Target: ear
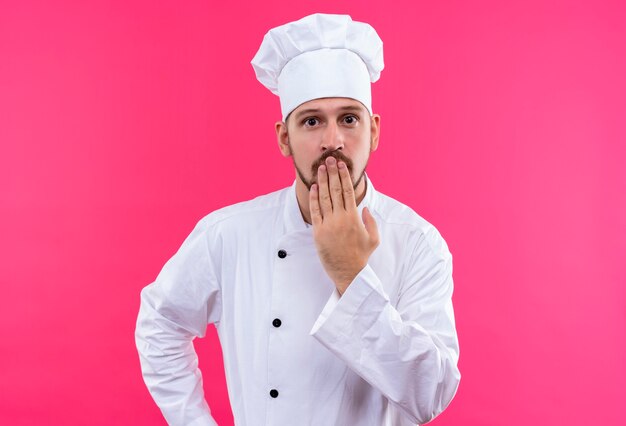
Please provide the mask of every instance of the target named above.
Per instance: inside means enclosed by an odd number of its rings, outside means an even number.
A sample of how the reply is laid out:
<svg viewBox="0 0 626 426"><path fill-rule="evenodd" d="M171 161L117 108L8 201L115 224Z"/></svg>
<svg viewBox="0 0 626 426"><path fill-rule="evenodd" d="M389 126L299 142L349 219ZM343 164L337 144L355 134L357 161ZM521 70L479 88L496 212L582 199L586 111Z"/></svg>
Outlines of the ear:
<svg viewBox="0 0 626 426"><path fill-rule="evenodd" d="M285 122L280 121L275 123L275 128L277 139L278 145L281 152L284 157L288 157L291 156L291 148L289 144L289 139L287 130L287 126Z"/></svg>
<svg viewBox="0 0 626 426"><path fill-rule="evenodd" d="M374 113L371 117L371 146L370 150L371 152L375 151L378 147L380 132L380 115Z"/></svg>

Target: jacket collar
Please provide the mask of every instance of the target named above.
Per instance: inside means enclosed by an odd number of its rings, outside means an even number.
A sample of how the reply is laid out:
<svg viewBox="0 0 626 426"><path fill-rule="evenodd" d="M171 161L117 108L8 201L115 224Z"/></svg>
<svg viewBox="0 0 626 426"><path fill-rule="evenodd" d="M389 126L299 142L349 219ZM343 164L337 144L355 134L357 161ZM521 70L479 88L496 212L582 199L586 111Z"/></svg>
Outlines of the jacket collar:
<svg viewBox="0 0 626 426"><path fill-rule="evenodd" d="M303 218L298 203L296 195L296 180L287 190L284 213L285 233L304 231L312 232L312 225L307 224ZM362 210L366 205L372 212L375 208L375 204L378 194L366 173L364 177L366 184L366 189L364 198L357 207L359 213L359 217L362 217Z"/></svg>

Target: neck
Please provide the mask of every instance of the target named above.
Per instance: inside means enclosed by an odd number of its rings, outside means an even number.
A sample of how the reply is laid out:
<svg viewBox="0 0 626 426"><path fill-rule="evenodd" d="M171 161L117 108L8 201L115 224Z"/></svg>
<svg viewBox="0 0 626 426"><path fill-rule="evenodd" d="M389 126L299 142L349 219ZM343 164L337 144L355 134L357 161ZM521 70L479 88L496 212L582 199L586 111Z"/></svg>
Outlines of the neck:
<svg viewBox="0 0 626 426"><path fill-rule="evenodd" d="M312 224L310 211L309 196L310 192L298 176L296 176L296 195L299 207L303 218L306 223ZM360 182L355 191L356 202L357 206L361 203L366 193L366 178L364 175Z"/></svg>

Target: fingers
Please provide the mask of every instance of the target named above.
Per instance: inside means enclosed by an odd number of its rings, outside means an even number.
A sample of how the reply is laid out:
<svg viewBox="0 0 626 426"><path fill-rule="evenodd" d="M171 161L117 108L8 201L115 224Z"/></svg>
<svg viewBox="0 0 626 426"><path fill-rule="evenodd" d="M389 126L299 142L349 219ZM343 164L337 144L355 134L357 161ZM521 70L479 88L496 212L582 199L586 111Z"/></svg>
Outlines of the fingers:
<svg viewBox="0 0 626 426"><path fill-rule="evenodd" d="M349 170L344 162L340 161L338 165L339 174L341 182L343 197L343 202L344 206L347 211L353 211L357 209L356 201L353 186L352 180L350 176Z"/></svg>
<svg viewBox="0 0 626 426"><path fill-rule="evenodd" d="M309 193L309 204L312 224L315 226L320 226L323 220L322 214L320 209L319 198L318 200L319 195L318 184L313 184Z"/></svg>
<svg viewBox="0 0 626 426"><path fill-rule="evenodd" d="M333 210L343 209L344 208L342 184L339 176L337 164L337 160L333 157L328 157L326 160L326 164L328 172L330 197L331 197Z"/></svg>
<svg viewBox="0 0 626 426"><path fill-rule="evenodd" d="M327 169L325 165L321 165L318 169L318 179L317 179L319 187L317 192L318 192L319 201L320 209L322 217L326 217L332 213L332 204L329 191L329 185L328 180Z"/></svg>

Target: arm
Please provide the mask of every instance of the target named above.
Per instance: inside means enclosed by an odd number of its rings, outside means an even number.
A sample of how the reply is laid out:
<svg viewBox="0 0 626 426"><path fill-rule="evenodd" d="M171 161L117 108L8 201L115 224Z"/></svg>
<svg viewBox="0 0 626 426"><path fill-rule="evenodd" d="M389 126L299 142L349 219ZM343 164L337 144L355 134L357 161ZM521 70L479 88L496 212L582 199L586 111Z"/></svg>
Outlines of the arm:
<svg viewBox="0 0 626 426"><path fill-rule="evenodd" d="M179 250L165 265L155 281L142 290L140 308L136 326L135 337L144 380L152 396L170 425L216 425L204 397L201 372L198 368L198 358L193 346L193 338L205 336L207 323L219 321L221 306L219 286L209 254L205 230L202 220L184 242Z"/></svg>
<svg viewBox="0 0 626 426"><path fill-rule="evenodd" d="M312 335L364 379L381 392L409 418L416 423L426 423L438 415L449 405L457 390L460 378L460 373L457 366L459 350L451 298L453 289L452 274L452 258L444 244L435 252L426 240L432 236L426 236L422 241L416 254L409 259L411 263L402 283L403 289L395 308L391 303L373 269L368 265L357 275L341 296L335 291L311 331ZM433 237L441 238L435 230Z"/></svg>
<svg viewBox="0 0 626 426"><path fill-rule="evenodd" d="M311 330L311 334L359 375L382 393L415 423L427 423L445 409L452 399L458 386L460 375L457 365L459 351L451 299L453 289L452 274L452 257L444 241L433 226L426 234L416 235L411 253L405 262L405 269L397 304L393 307L380 280L369 264L369 258L380 242L376 222L366 206L363 210L363 223L359 218L351 179L346 166L330 157L318 170L318 184L312 185L309 199L314 236L320 260L329 276L335 283L336 289Z"/></svg>

